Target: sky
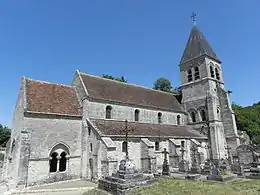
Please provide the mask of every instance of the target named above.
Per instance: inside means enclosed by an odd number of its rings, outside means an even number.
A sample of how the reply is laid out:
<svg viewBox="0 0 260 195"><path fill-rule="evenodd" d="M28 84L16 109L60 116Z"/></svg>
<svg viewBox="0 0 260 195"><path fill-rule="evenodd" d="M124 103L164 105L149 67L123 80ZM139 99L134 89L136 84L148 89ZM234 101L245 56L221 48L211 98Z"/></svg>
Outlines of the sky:
<svg viewBox="0 0 260 195"><path fill-rule="evenodd" d="M0 0L0 64L1 68L0 85L1 92L0 99L0 124L11 126L12 116L17 99L22 76L34 79L70 85L74 74L76 70L98 76L104 74L115 76L124 76L128 82L147 87L152 87L155 80L161 77L169 79L174 87L178 87L180 83L180 74L178 66L193 24L190 17L193 11L197 13L197 26L203 33L222 62L222 67L226 89L233 91L232 101L244 107L260 101L260 92L259 88L260 78L259 72L260 68L260 0L159 0L78 0L74 1L68 0Z"/></svg>

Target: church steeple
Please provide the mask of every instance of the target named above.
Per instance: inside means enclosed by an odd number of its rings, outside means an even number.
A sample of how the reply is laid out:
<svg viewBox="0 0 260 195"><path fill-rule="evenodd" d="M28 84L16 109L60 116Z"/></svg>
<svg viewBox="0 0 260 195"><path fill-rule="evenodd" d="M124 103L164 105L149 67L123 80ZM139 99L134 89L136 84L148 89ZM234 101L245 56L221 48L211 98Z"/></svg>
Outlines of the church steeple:
<svg viewBox="0 0 260 195"><path fill-rule="evenodd" d="M192 59L200 56L205 55L219 62L220 62L220 60L217 56L204 36L196 26L194 25L190 33L190 35L183 54L180 64L182 64Z"/></svg>

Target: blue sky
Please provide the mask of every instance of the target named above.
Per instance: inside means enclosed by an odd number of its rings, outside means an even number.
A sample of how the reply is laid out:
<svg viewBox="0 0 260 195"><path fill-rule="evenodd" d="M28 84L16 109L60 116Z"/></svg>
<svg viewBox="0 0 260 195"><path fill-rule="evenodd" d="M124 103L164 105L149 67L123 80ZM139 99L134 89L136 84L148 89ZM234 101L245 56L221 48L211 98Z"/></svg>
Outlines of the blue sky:
<svg viewBox="0 0 260 195"><path fill-rule="evenodd" d="M213 1L199 0L115 0L79 0L75 1L63 0L46 0L42 1L30 0L0 0L0 64L1 68L0 85L1 92L0 99L0 124L11 125L12 114L17 98L22 75L34 79L66 84L71 84L72 78L76 70L96 75L109 74L115 76L125 76L128 82L148 87L152 87L155 80L160 77L165 77L171 80L174 87L179 86L179 70L178 65L192 26L190 16L193 11L198 13L197 20L197 25L204 34L223 63L223 69L226 88L233 91L232 101L244 106L260 101L260 92L259 88L260 78L259 74L260 68L260 21L260 0L245 1L229 0L217 0Z"/></svg>

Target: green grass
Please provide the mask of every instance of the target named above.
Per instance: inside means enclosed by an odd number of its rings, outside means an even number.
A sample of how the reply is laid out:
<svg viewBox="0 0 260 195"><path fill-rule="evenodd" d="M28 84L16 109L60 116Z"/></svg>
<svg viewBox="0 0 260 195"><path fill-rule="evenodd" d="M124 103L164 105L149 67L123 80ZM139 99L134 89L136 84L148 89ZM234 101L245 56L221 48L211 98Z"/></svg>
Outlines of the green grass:
<svg viewBox="0 0 260 195"><path fill-rule="evenodd" d="M227 184L223 184L206 182L183 180L163 179L151 187L141 188L136 191L135 195L260 195L260 180L250 180L238 181L231 183Z"/></svg>

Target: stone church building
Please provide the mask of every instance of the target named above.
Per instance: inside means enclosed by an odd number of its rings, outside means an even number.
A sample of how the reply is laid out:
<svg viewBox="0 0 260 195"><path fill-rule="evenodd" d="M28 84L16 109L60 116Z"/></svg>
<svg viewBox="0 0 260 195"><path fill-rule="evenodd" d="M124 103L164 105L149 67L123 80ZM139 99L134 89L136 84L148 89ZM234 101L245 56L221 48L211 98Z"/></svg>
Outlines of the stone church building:
<svg viewBox="0 0 260 195"><path fill-rule="evenodd" d="M226 158L231 154L235 154L235 150L240 143L240 139L235 122L235 116L232 110L228 91L225 90L221 62L199 29L195 25L191 31L187 44L179 65L181 78L180 91L175 94L155 90L103 78L76 71L70 86L22 78L17 102L13 116L11 138L7 146L1 179L7 182L10 188L33 185L79 178L86 179L97 179L111 174L117 170L120 160L124 158L127 146L129 152L129 156L135 163L137 169L144 172L154 172L162 170L163 156L162 152L165 147L168 152L168 159L171 169L178 167L178 163L182 158L190 162L195 158L202 164L209 156L209 149L214 159ZM210 127L211 146L208 145L208 123ZM231 147L231 152L227 152L227 147ZM128 143L126 139L126 130L128 134Z"/></svg>

